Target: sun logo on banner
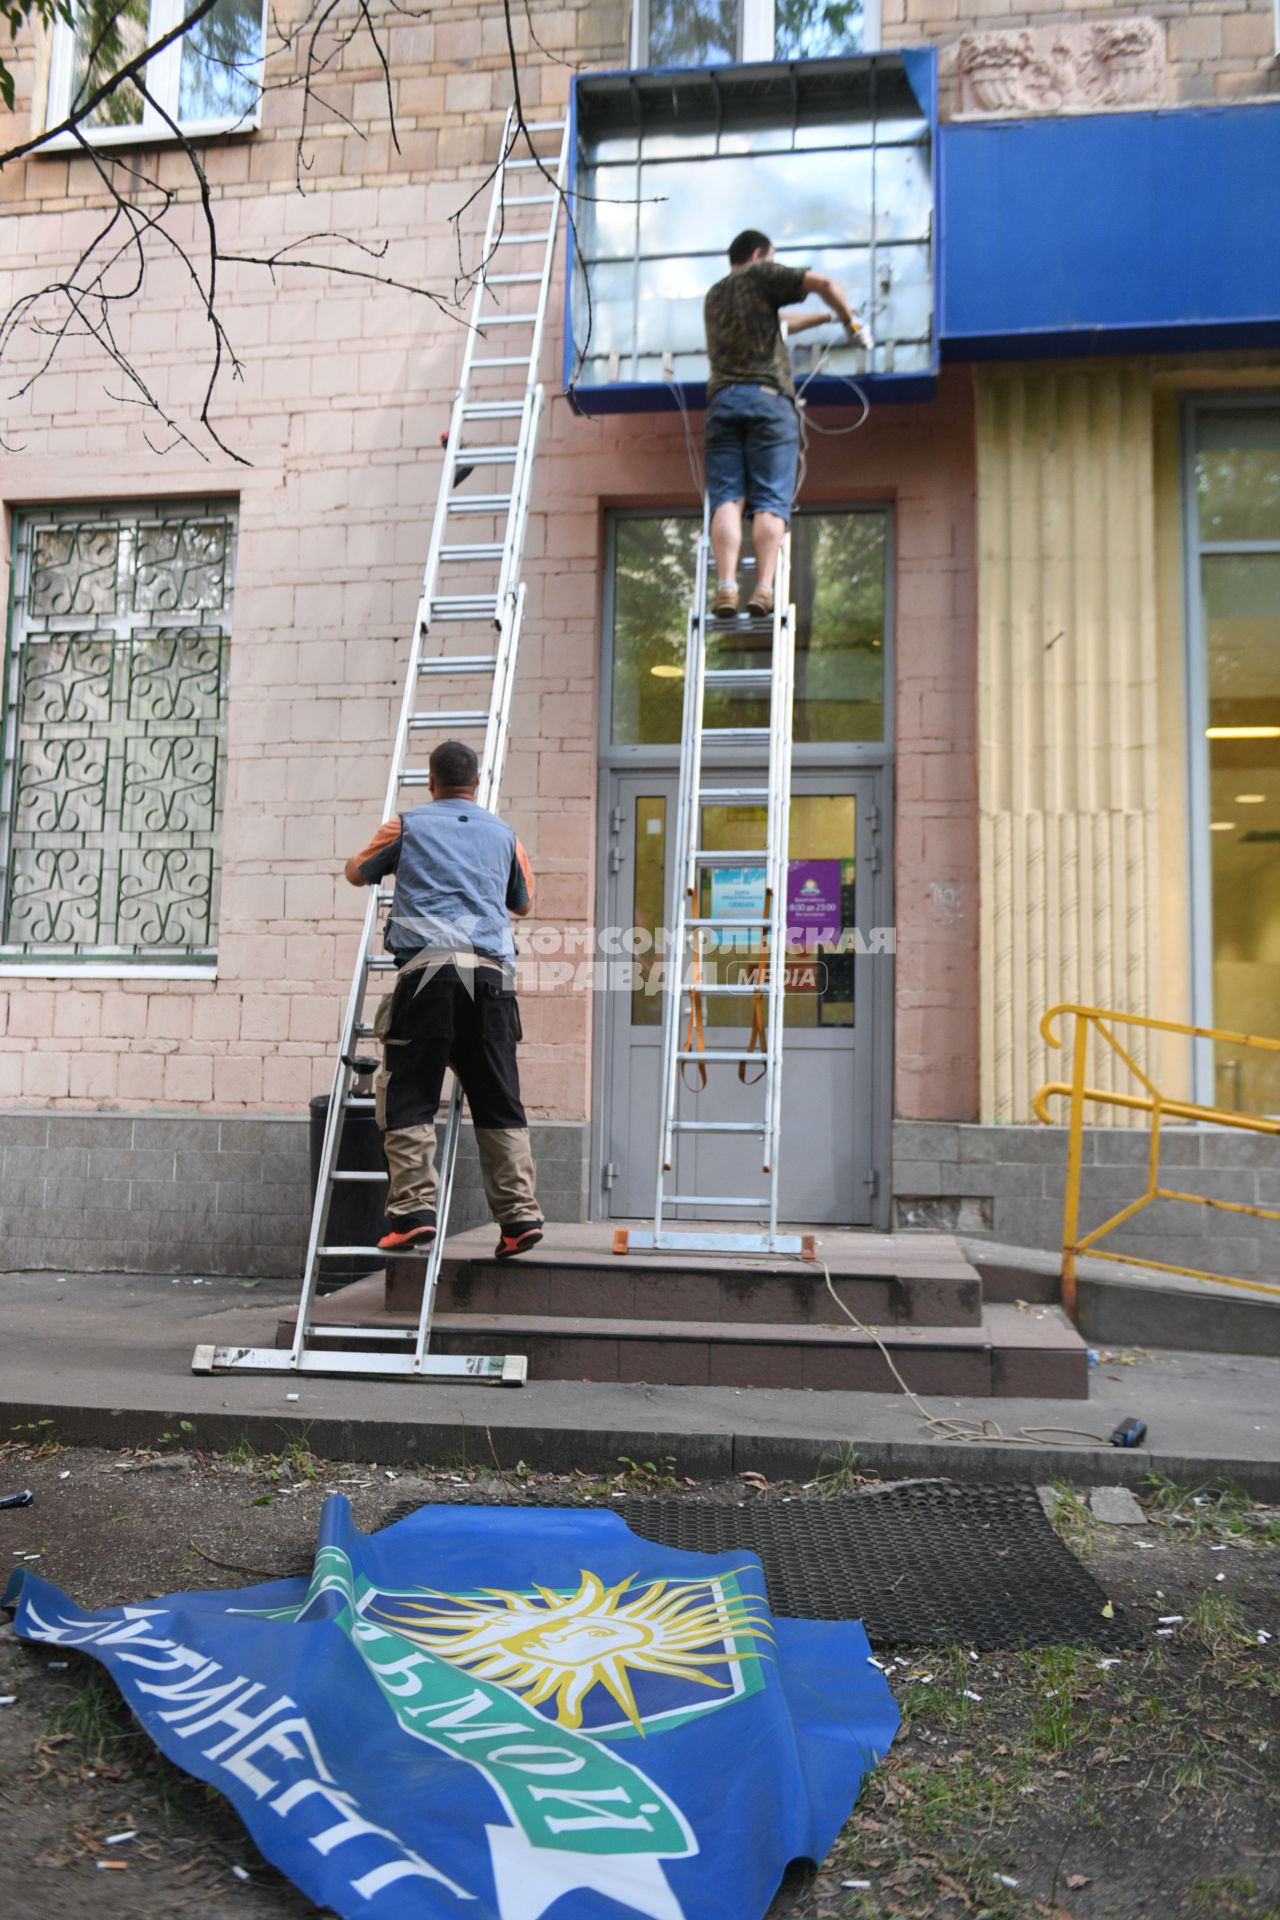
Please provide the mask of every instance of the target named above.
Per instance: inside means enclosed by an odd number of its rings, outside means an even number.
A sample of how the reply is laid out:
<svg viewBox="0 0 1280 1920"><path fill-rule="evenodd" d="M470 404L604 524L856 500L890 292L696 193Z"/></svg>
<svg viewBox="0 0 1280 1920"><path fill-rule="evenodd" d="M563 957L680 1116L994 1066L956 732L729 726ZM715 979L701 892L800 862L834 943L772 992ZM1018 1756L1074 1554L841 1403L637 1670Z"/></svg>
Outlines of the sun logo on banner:
<svg viewBox="0 0 1280 1920"><path fill-rule="evenodd" d="M633 1591L634 1574L609 1587L586 1570L575 1593L558 1593L538 1586L529 1594L496 1589L456 1596L423 1589L422 1599L397 1594L394 1605L369 1608L366 1614L449 1663L516 1692L563 1727L603 1732L618 1708L638 1734L658 1720L687 1718L699 1695L707 1706L755 1690L760 1654L753 1643L773 1638L767 1618L731 1578L687 1583L660 1581Z"/></svg>

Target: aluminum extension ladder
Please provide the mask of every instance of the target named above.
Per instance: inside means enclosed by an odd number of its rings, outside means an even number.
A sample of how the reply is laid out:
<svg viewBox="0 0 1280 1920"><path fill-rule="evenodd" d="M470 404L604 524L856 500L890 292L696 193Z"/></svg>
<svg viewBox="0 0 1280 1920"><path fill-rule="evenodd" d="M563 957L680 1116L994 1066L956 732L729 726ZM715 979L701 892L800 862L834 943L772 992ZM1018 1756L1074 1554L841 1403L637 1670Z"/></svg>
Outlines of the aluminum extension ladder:
<svg viewBox="0 0 1280 1920"><path fill-rule="evenodd" d="M618 1229L615 1251L649 1248L718 1253L810 1253L810 1237L777 1231L785 987L786 907L794 678L795 618L790 599L790 535L785 536L778 563L773 620L713 624L718 638L769 634L770 656L768 666L721 668L707 665L708 594L710 573L709 519L705 509L688 627L676 827L675 899L671 943L665 957L659 1153L653 1230ZM718 1134L761 1143L768 1195L682 1193L671 1188L676 1146L685 1137ZM729 1120L680 1118L680 1091L686 1069L695 1062L702 1068L737 1067L743 1080L750 1065L762 1066L760 1117ZM763 1050L702 1048L699 998L713 995L751 999L763 1034ZM755 919L699 913L702 876L716 867L764 867L763 913ZM766 805L766 847L760 851L717 851L700 846L702 807L706 804ZM762 975L757 984L705 980L702 966L719 933L746 927L761 933ZM767 741L768 761L765 787L704 786L704 750L756 746ZM768 726L706 726L705 700L709 692L760 693L768 690ZM755 1231L688 1231L672 1225L674 1211L694 1209L706 1220L730 1209L767 1214L767 1224Z"/></svg>
<svg viewBox="0 0 1280 1920"><path fill-rule="evenodd" d="M405 790L426 787L428 769L410 762L415 738L434 743L446 734L483 735L477 800L485 807L497 806L525 598L521 570L534 456L545 397L538 376L569 146L567 120L531 123L522 131L511 108L504 126L457 393L454 400L383 816L399 812ZM462 1092L455 1082L441 1149L436 1238L429 1251L418 1327L400 1332L314 1324L313 1311L324 1261L355 1256L387 1257L375 1248L327 1244L327 1222L335 1187L346 1182L386 1182L386 1171L346 1171L336 1165L344 1114L374 1108L374 1099L351 1091L358 1044L374 1035L364 1011L372 975L394 971L393 960L374 951L393 892L375 886L368 901L332 1086L294 1338L289 1349L201 1345L194 1351L193 1372L236 1370L479 1381L523 1385L528 1364L522 1355L444 1355L428 1350L461 1124ZM499 491L454 490L477 469L510 476ZM459 704L422 706L422 686L446 700L460 687ZM482 539L459 537L461 516L478 517ZM535 289L532 307L504 307L525 288ZM519 350L500 350L513 334ZM513 190L522 178L536 191Z"/></svg>

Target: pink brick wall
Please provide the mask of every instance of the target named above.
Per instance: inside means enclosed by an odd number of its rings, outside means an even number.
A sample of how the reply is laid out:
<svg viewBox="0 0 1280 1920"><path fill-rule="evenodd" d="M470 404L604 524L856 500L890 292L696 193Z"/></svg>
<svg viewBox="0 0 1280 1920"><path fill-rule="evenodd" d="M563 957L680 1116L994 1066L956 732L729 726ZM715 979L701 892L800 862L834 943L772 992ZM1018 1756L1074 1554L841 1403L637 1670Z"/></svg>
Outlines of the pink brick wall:
<svg viewBox="0 0 1280 1920"><path fill-rule="evenodd" d="M162 1106L214 1111L294 1110L327 1084L362 903L338 870L376 822L461 342L459 326L413 295L315 275L273 284L259 268L226 268L223 305L245 377L223 385L218 426L250 464L149 449L139 419L112 399L110 369L79 345L5 414L4 504L235 493L240 515L218 981L0 979L0 1101L106 1109ZM892 500L898 531L897 1112L915 1118L976 1113L976 846L974 841L972 411L967 375L955 373L932 406L877 410L864 433L815 447L807 486L810 501ZM537 474L526 566L530 595L506 784L507 811L528 845L539 877L539 911L556 922L585 923L593 911L603 509L611 505L693 502L675 419L578 420L557 392L560 343L554 328L543 369L551 399ZM455 7L391 26L402 154L392 153L377 78L350 54L333 98L363 121L365 142L333 122L318 135L307 197L293 191L290 95L269 95L264 133L208 151L227 250L268 251L314 228L389 240L388 270L448 290L454 249L447 218L493 154L506 90L496 14ZM1 178L8 294L72 257L90 228L93 181L85 160L45 157ZM207 337L180 271L162 264L120 324L122 338L168 406L190 406ZM585 999L534 999L526 1007L525 1083L532 1116L576 1120L589 1110L590 1041ZM619 9L595 4L538 17L541 41L599 66L624 58ZM565 99L570 71L537 56L526 71L525 98L545 112Z"/></svg>

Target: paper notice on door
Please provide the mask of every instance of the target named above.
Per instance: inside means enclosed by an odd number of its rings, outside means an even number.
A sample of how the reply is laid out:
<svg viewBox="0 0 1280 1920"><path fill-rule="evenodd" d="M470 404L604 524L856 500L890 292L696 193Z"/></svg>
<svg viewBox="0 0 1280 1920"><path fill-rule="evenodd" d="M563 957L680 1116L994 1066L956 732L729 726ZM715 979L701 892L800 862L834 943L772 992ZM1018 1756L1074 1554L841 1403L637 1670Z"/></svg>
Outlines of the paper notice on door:
<svg viewBox="0 0 1280 1920"><path fill-rule="evenodd" d="M839 940L842 920L841 863L838 859L810 860L792 860L788 864L787 895L787 943L789 947L812 949L819 945L835 945Z"/></svg>
<svg viewBox="0 0 1280 1920"><path fill-rule="evenodd" d="M765 868L761 866L719 867L711 869L711 917L718 920L751 919L759 921L764 914L765 900ZM746 947L759 945L762 929L758 926L741 932L725 931L716 933L719 946Z"/></svg>

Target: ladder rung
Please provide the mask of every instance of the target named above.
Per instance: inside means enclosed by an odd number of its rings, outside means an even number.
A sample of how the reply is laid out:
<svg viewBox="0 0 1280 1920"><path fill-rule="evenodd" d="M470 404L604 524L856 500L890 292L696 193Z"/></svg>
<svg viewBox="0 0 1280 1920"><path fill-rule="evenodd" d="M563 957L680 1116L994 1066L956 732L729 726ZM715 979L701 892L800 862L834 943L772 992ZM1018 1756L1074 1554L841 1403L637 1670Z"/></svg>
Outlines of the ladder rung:
<svg viewBox="0 0 1280 1920"><path fill-rule="evenodd" d="M536 313L523 313L514 315L485 315L478 324L481 332L491 327L525 325L534 325L538 317Z"/></svg>
<svg viewBox="0 0 1280 1920"><path fill-rule="evenodd" d="M491 419L508 418L520 418L525 408L523 402L499 401L466 402L462 409L463 418L470 417Z"/></svg>
<svg viewBox="0 0 1280 1920"><path fill-rule="evenodd" d="M472 367L490 367L527 366L529 362L529 355L519 355L500 357L475 357L472 361Z"/></svg>
<svg viewBox="0 0 1280 1920"><path fill-rule="evenodd" d="M541 133L562 132L568 123L563 119L550 122L534 123L527 123L523 131L530 135L536 135Z"/></svg>
<svg viewBox="0 0 1280 1920"><path fill-rule="evenodd" d="M714 1207L738 1207L759 1210L767 1207L769 1203L767 1196L748 1198L737 1196L677 1195L663 1195L663 1207L685 1206Z"/></svg>
<svg viewBox="0 0 1280 1920"><path fill-rule="evenodd" d="M758 849L754 850L733 850L721 851L697 849L692 856L697 864L747 865L762 868L767 864L767 851Z"/></svg>
<svg viewBox="0 0 1280 1920"><path fill-rule="evenodd" d="M368 956L365 962L367 970L371 972L392 972L397 970L394 958L389 955ZM426 784L426 775L420 780L408 779L402 774L400 778L401 784ZM369 1100L359 1101L352 1099L347 1103L371 1108L373 1102Z"/></svg>
<svg viewBox="0 0 1280 1920"><path fill-rule="evenodd" d="M370 1343L375 1341L411 1343L416 1342L417 1330L413 1327L390 1327L378 1328L311 1324L307 1328L308 1341L335 1340ZM418 1248L417 1252L421 1258L426 1258L427 1248ZM385 1250L378 1249L379 1258L385 1257Z"/></svg>
<svg viewBox="0 0 1280 1920"><path fill-rule="evenodd" d="M526 272L522 273L508 273L484 276L485 285L496 285L527 284L540 282L542 278L541 272Z"/></svg>
<svg viewBox="0 0 1280 1920"><path fill-rule="evenodd" d="M687 993L713 994L745 997L759 993L763 998L767 992L768 982L763 982L759 986L749 983L699 983L686 982L680 991Z"/></svg>
<svg viewBox="0 0 1280 1920"><path fill-rule="evenodd" d="M349 1095L344 1098L343 1105L354 1110L372 1110L375 1106L375 1101L372 1097ZM369 965L378 970L394 969L395 962L390 956L386 956L381 959L371 961Z"/></svg>
<svg viewBox="0 0 1280 1920"><path fill-rule="evenodd" d="M772 924L767 917L731 917L723 916L698 917L688 916L684 922L686 928L744 929L754 927L767 928Z"/></svg>
<svg viewBox="0 0 1280 1920"><path fill-rule="evenodd" d="M508 511L511 504L512 494L494 494L474 495L468 498L453 497L448 504L448 513L453 514L495 514Z"/></svg>
<svg viewBox="0 0 1280 1920"><path fill-rule="evenodd" d="M763 1122L697 1121L676 1121L671 1122L671 1131L676 1132L762 1135L767 1131Z"/></svg>
<svg viewBox="0 0 1280 1920"><path fill-rule="evenodd" d="M746 669L705 669L704 681L726 688L769 687L772 683L772 670L767 668Z"/></svg>
<svg viewBox="0 0 1280 1920"><path fill-rule="evenodd" d="M751 800L768 801L771 796L768 788L700 788L699 793L699 800Z"/></svg>
<svg viewBox="0 0 1280 1920"><path fill-rule="evenodd" d="M730 727L714 728L704 727L701 731L702 740L737 741L751 739L767 738L770 732L769 727Z"/></svg>
<svg viewBox="0 0 1280 1920"><path fill-rule="evenodd" d="M519 445L476 448L461 446L458 450L460 463L473 466L506 464L517 458L520 452Z"/></svg>
<svg viewBox="0 0 1280 1920"><path fill-rule="evenodd" d="M411 714L409 721L410 730L455 726L464 728L487 726L489 719L489 709L443 710Z"/></svg>
<svg viewBox="0 0 1280 1920"><path fill-rule="evenodd" d="M505 245L522 245L545 244L550 240L552 229L529 233L517 232L505 232L497 236L492 243L493 248ZM473 359L472 365L477 364Z"/></svg>
<svg viewBox="0 0 1280 1920"><path fill-rule="evenodd" d="M494 653L475 656L435 656L419 661L418 672L425 674L467 674L496 671L497 657Z"/></svg>
<svg viewBox="0 0 1280 1920"><path fill-rule="evenodd" d="M465 620L496 617L498 609L497 596L449 596L431 601L430 614L432 620Z"/></svg>
<svg viewBox="0 0 1280 1920"><path fill-rule="evenodd" d="M676 1060L690 1060L711 1063L729 1063L750 1062L758 1064L768 1064L768 1056L758 1050L754 1052L719 1050L720 1049L703 1051L677 1051Z"/></svg>
<svg viewBox="0 0 1280 1920"><path fill-rule="evenodd" d="M398 785L405 787L424 787L428 784L430 777L429 769L403 769L397 777Z"/></svg>
<svg viewBox="0 0 1280 1920"><path fill-rule="evenodd" d="M368 1257L380 1260L408 1257L425 1258L429 1248L425 1246L403 1250L382 1249L376 1246L354 1245L328 1245L316 1247L317 1258ZM392 1331L388 1337L397 1338L396 1332Z"/></svg>
<svg viewBox="0 0 1280 1920"><path fill-rule="evenodd" d="M556 193L547 194L521 195L511 197L503 196L502 203L502 209L504 214L513 207L550 204L559 200L560 195Z"/></svg>
<svg viewBox="0 0 1280 1920"><path fill-rule="evenodd" d="M368 1183L385 1183L389 1177L386 1171L368 1170L333 1170L330 1175L330 1179L335 1182Z"/></svg>
<svg viewBox="0 0 1280 1920"><path fill-rule="evenodd" d="M440 550L441 561L452 561L489 559L501 556L505 550L502 543L478 543L443 546Z"/></svg>

